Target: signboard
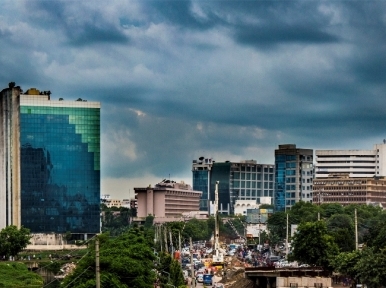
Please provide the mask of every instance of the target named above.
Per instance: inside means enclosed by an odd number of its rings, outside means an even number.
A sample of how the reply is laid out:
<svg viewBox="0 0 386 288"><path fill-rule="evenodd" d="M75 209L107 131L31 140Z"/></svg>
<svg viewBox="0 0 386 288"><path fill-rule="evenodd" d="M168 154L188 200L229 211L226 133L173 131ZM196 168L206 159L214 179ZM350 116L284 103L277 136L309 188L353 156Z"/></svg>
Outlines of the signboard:
<svg viewBox="0 0 386 288"><path fill-rule="evenodd" d="M266 230L266 225L260 224L248 224L246 234L247 232L247 238L255 238L259 237L260 233Z"/></svg>
<svg viewBox="0 0 386 288"><path fill-rule="evenodd" d="M246 222L252 224L256 224L260 223L264 224L267 222L268 218L272 213L273 215L273 209L247 209Z"/></svg>

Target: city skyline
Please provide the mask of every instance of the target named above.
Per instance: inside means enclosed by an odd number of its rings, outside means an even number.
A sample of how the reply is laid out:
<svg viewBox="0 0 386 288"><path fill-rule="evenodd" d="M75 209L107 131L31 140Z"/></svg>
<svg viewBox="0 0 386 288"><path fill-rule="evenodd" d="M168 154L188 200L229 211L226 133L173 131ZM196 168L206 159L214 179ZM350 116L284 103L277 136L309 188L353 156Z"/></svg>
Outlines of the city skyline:
<svg viewBox="0 0 386 288"><path fill-rule="evenodd" d="M380 1L111 1L15 1L5 0L0 12L1 84L5 89L12 80L25 91L32 87L53 92L50 98L70 100L82 99L101 102L101 192L123 200L133 188L156 184L167 178L192 184L191 161L202 156L221 162L253 159L262 164L274 164L274 150L281 144L293 144L308 149L371 149L386 138L386 100L384 96L386 89L386 2Z"/></svg>

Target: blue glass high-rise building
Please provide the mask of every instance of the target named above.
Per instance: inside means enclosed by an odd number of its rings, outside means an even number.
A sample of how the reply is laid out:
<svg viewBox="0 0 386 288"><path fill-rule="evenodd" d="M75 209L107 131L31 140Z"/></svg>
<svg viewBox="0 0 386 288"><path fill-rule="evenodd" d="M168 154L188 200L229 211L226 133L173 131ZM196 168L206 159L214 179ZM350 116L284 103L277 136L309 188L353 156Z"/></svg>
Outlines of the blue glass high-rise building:
<svg viewBox="0 0 386 288"><path fill-rule="evenodd" d="M1 215L0 225L21 225L30 229L32 233L62 233L69 231L74 234L92 234L100 232L100 102L90 102L80 99L76 101L50 100L50 93L42 93L33 88L22 94L21 89L16 87L3 90L1 95L4 108L8 107L0 117L5 127L6 135L2 135L1 152L1 171L15 171L2 176L2 180L13 185L0 185L0 204L7 212Z"/></svg>
<svg viewBox="0 0 386 288"><path fill-rule="evenodd" d="M212 165L212 158L207 158L201 157L197 160L193 160L192 170L193 182L193 190L202 191L202 194L200 200L200 211L209 211L209 201L210 173Z"/></svg>
<svg viewBox="0 0 386 288"><path fill-rule="evenodd" d="M219 180L218 191L219 195L218 212L224 214L233 214L236 200L254 200L258 203L261 203L261 198L272 199L274 190L274 165L270 164L259 164L254 160L246 160L238 162L232 162L228 161L222 162L216 162L209 158L200 157L199 160L193 160L192 170L193 174L193 189L199 191L203 192L200 204L200 210L206 211L210 211L208 204L214 201L215 185Z"/></svg>
<svg viewBox="0 0 386 288"><path fill-rule="evenodd" d="M310 201L312 192L313 164L313 149L306 149L296 148L296 145L292 144L284 144L279 146L279 149L275 149L275 193L274 202L275 210L280 211L284 211L292 207L297 202L301 200Z"/></svg>

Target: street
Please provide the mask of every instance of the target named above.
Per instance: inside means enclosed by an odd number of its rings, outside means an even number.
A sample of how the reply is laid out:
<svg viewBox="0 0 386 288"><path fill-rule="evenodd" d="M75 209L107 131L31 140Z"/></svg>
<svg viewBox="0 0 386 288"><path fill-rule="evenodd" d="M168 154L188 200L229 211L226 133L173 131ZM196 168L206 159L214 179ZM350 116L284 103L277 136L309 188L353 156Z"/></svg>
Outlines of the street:
<svg viewBox="0 0 386 288"><path fill-rule="evenodd" d="M198 283L198 281L195 287L214 287L213 286L214 284L221 280L222 278L218 276L214 275L213 280L213 285L206 285L204 286L203 283ZM189 286L189 287L193 287L191 283ZM189 276L189 281L191 280Z"/></svg>

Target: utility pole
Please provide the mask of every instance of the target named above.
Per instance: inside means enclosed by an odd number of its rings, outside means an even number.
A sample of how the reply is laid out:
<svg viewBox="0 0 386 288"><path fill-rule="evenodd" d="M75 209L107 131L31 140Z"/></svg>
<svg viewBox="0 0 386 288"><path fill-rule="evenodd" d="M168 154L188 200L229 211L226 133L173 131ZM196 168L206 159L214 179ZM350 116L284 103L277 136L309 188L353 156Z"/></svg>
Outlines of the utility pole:
<svg viewBox="0 0 386 288"><path fill-rule="evenodd" d="M196 287L195 283L194 270L193 258L193 254L192 252L193 252L192 248L193 248L192 242L192 238L190 236L190 249L191 251L190 250L191 264L191 287Z"/></svg>
<svg viewBox="0 0 386 288"><path fill-rule="evenodd" d="M162 226L161 224L158 228L158 236L160 244L160 251L163 252L162 233Z"/></svg>
<svg viewBox="0 0 386 288"><path fill-rule="evenodd" d="M96 288L100 288L100 264L99 247L99 239L97 234L96 237L95 245L96 261Z"/></svg>
<svg viewBox="0 0 386 288"><path fill-rule="evenodd" d="M181 233L179 230L179 251L181 254L181 248L182 250L181 245Z"/></svg>
<svg viewBox="0 0 386 288"><path fill-rule="evenodd" d="M289 214L287 212L286 223L286 259L288 259L288 251L289 253L288 249L289 251L288 246L288 233L289 235L288 228L288 221L289 217L288 219Z"/></svg>
<svg viewBox="0 0 386 288"><path fill-rule="evenodd" d="M164 229L164 233L165 247L165 252L168 253L168 249L167 238L167 229L165 225Z"/></svg>
<svg viewBox="0 0 386 288"><path fill-rule="evenodd" d="M358 249L358 234L357 219L357 209L355 209L355 247L357 251Z"/></svg>
<svg viewBox="0 0 386 288"><path fill-rule="evenodd" d="M171 253L173 260L174 258L174 254L173 256L174 252L174 248L172 238L172 233L173 232L169 231L170 243L170 253Z"/></svg>

